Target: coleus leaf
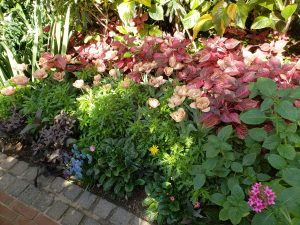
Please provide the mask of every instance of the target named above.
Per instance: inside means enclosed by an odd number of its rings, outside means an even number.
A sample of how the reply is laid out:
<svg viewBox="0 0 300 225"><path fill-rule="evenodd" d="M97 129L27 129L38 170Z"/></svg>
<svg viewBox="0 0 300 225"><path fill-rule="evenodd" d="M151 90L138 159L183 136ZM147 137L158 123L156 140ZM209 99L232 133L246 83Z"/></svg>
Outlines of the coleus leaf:
<svg viewBox="0 0 300 225"><path fill-rule="evenodd" d="M220 122L220 116L217 115L212 112L207 112L209 113L202 113L201 118L200 116L199 122L202 122L204 127L207 128L213 127L214 126Z"/></svg>

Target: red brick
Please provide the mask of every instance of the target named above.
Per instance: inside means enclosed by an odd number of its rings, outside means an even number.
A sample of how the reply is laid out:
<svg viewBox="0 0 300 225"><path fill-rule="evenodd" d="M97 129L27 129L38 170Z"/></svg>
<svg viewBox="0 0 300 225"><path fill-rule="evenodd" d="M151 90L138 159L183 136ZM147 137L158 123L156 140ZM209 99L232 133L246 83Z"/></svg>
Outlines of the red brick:
<svg viewBox="0 0 300 225"><path fill-rule="evenodd" d="M37 224L40 225L60 225L49 218L41 214L40 214L34 219Z"/></svg>
<svg viewBox="0 0 300 225"><path fill-rule="evenodd" d="M22 216L20 217L15 221L15 225L38 225L31 219L26 218Z"/></svg>
<svg viewBox="0 0 300 225"><path fill-rule="evenodd" d="M14 199L14 198L1 191L0 192L0 202L1 202L6 205L9 205Z"/></svg>
<svg viewBox="0 0 300 225"><path fill-rule="evenodd" d="M13 223L4 218L0 216L0 224L3 225L15 225Z"/></svg>
<svg viewBox="0 0 300 225"><path fill-rule="evenodd" d="M19 213L25 217L29 219L33 219L38 213L39 212L33 209L34 208L29 207L18 201L14 201L10 206L11 209Z"/></svg>
<svg viewBox="0 0 300 225"><path fill-rule="evenodd" d="M4 217L6 219L11 221L15 219L18 215L18 214L13 211L2 204L0 202L0 216Z"/></svg>

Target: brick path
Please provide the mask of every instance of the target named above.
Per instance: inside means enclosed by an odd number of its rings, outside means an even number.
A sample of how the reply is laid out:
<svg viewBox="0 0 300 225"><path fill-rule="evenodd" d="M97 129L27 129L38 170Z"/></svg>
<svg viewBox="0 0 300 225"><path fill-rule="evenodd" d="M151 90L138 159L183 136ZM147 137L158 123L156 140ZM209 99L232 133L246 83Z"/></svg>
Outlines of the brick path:
<svg viewBox="0 0 300 225"><path fill-rule="evenodd" d="M74 184L59 177L46 176L40 176L38 180L38 189L33 184L37 171L37 167L30 167L26 162L20 161L12 157L8 157L4 154L0 152L0 225L92 225L150 225L149 223L139 218L122 208L108 201L89 192Z"/></svg>

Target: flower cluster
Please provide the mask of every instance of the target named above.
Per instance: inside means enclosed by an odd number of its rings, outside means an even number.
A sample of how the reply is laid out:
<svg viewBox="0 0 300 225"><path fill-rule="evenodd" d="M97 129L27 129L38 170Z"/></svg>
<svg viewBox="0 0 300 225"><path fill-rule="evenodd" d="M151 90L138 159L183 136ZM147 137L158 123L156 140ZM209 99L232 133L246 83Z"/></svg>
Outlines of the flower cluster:
<svg viewBox="0 0 300 225"><path fill-rule="evenodd" d="M265 209L266 209L268 205L274 205L275 203L275 199L276 197L274 192L267 186L266 186L263 188L261 183L259 182L260 183L255 183L251 188L250 192L249 193L249 198L248 203L252 210L256 212L260 212Z"/></svg>
<svg viewBox="0 0 300 225"><path fill-rule="evenodd" d="M71 158L66 152L64 155L64 159L65 163L67 166L67 168L65 172L67 177L74 175L76 179L82 179L83 177L83 168L84 160L88 160L88 164L91 164L92 162L92 156L89 154L80 153L77 146L75 145L73 145L73 147L71 151L73 154L73 156Z"/></svg>

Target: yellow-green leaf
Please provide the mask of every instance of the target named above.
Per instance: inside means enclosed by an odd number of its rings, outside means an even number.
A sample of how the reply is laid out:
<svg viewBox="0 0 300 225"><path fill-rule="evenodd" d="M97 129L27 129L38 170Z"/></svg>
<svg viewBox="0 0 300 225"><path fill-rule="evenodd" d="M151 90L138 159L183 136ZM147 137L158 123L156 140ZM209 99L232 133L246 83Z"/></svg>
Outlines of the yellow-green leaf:
<svg viewBox="0 0 300 225"><path fill-rule="evenodd" d="M292 5L287 5L281 12L281 14L286 21L294 14L297 9L297 4L290 4Z"/></svg>
<svg viewBox="0 0 300 225"><path fill-rule="evenodd" d="M207 21L212 21L212 16L209 14L205 14L201 16L196 24L193 29L193 38L194 40L197 36L199 32L203 26Z"/></svg>
<svg viewBox="0 0 300 225"><path fill-rule="evenodd" d="M138 0L136 1L148 7L151 7L151 0Z"/></svg>
<svg viewBox="0 0 300 225"><path fill-rule="evenodd" d="M237 5L233 3L232 3L228 5L227 9L227 13L228 17L232 20L235 20L237 11Z"/></svg>

